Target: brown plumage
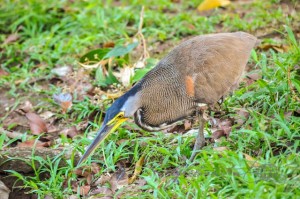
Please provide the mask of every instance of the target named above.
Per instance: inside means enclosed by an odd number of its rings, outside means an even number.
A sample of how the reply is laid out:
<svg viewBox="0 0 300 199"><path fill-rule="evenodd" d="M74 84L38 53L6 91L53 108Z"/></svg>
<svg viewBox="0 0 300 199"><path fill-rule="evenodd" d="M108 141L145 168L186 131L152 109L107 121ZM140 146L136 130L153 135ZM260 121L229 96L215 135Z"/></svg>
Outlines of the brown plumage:
<svg viewBox="0 0 300 199"><path fill-rule="evenodd" d="M143 107L143 122L148 126L157 127L164 123L170 124L191 115L196 111L198 102L212 105L231 90L237 86L242 75L252 49L256 42L256 38L249 34L242 32L236 33L224 33L207 35L195 37L182 43L175 48L152 69L139 83L141 87L141 107ZM146 127L146 131L151 129ZM146 126L139 125L143 128Z"/></svg>
<svg viewBox="0 0 300 199"><path fill-rule="evenodd" d="M184 42L177 46L150 71L130 90L114 102L107 112L102 127L99 131L97 136L85 153L79 163L85 160L88 156L108 134L129 117L134 117L136 123L142 128L149 131L155 131L163 129L185 118L195 116L198 111L199 114L199 105L206 104L210 106L217 102L220 98L238 86L240 80L244 70L252 49L257 41L256 37L244 32L238 32L234 33L223 33L198 36ZM193 160L197 150L204 146L204 137L203 133L204 121L200 110L199 118L200 124L199 131L191 158Z"/></svg>

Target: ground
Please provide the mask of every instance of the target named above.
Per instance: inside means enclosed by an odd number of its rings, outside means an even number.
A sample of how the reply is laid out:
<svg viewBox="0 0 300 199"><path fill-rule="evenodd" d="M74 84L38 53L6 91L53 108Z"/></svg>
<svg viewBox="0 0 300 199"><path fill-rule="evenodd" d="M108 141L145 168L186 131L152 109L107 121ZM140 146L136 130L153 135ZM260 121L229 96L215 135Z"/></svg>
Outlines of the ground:
<svg viewBox="0 0 300 199"><path fill-rule="evenodd" d="M200 11L196 9L202 1L159 0L151 1L108 1L104 4L97 1L27 1L18 0L5 2L0 8L0 115L0 183L0 194L7 194L10 188L10 198L297 198L300 194L299 144L300 136L300 45L300 3L296 0L246 0L236 0L225 6L206 11ZM252 52L243 80L238 89L224 99L223 103L207 113L206 136L206 145L198 154L194 162L188 162L193 147L195 131L190 128L197 129L197 121L188 121L167 131L151 133L141 130L130 120L123 125L103 143L81 168L76 168L76 162L99 128L106 110L114 100L125 92L177 44L196 35L233 31L245 31L254 35L262 41ZM15 179L20 179L15 185Z"/></svg>

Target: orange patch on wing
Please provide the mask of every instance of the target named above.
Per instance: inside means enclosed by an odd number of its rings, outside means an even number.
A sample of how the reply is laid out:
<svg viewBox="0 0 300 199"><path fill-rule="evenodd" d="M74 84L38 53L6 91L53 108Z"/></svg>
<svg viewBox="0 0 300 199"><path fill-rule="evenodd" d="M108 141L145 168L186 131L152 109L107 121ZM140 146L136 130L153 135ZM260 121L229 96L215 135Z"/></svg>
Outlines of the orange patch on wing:
<svg viewBox="0 0 300 199"><path fill-rule="evenodd" d="M194 97L195 95L194 85L194 81L191 76L186 76L185 80L185 84L187 93L190 97Z"/></svg>

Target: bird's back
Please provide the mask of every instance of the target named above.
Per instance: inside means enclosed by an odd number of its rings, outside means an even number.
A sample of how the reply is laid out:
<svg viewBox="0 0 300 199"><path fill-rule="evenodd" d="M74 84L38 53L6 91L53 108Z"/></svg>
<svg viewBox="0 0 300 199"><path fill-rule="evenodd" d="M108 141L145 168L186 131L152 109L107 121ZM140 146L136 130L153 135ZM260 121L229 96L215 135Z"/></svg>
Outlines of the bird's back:
<svg viewBox="0 0 300 199"><path fill-rule="evenodd" d="M165 57L142 79L140 83L142 87L142 97L144 101L144 122L154 126L159 126L164 120L164 123L171 123L194 113L197 103L204 103L211 105L218 101L221 97L227 94L231 90L238 85L251 52L257 41L256 37L244 32L237 32L235 33L223 33L200 36L195 37L182 43L175 48ZM148 110L152 114L145 114Z"/></svg>

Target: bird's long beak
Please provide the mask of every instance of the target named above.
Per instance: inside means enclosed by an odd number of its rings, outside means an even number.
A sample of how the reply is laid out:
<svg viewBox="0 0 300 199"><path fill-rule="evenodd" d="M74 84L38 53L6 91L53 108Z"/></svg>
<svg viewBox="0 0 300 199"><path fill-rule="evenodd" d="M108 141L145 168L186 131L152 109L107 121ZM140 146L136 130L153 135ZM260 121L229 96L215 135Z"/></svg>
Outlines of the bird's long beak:
<svg viewBox="0 0 300 199"><path fill-rule="evenodd" d="M79 161L77 165L78 166L88 158L90 154L92 154L95 150L107 136L113 132L124 122L129 118L120 117L119 113L118 115L108 122L103 124L101 128L98 132L96 137L86 150L84 154Z"/></svg>

